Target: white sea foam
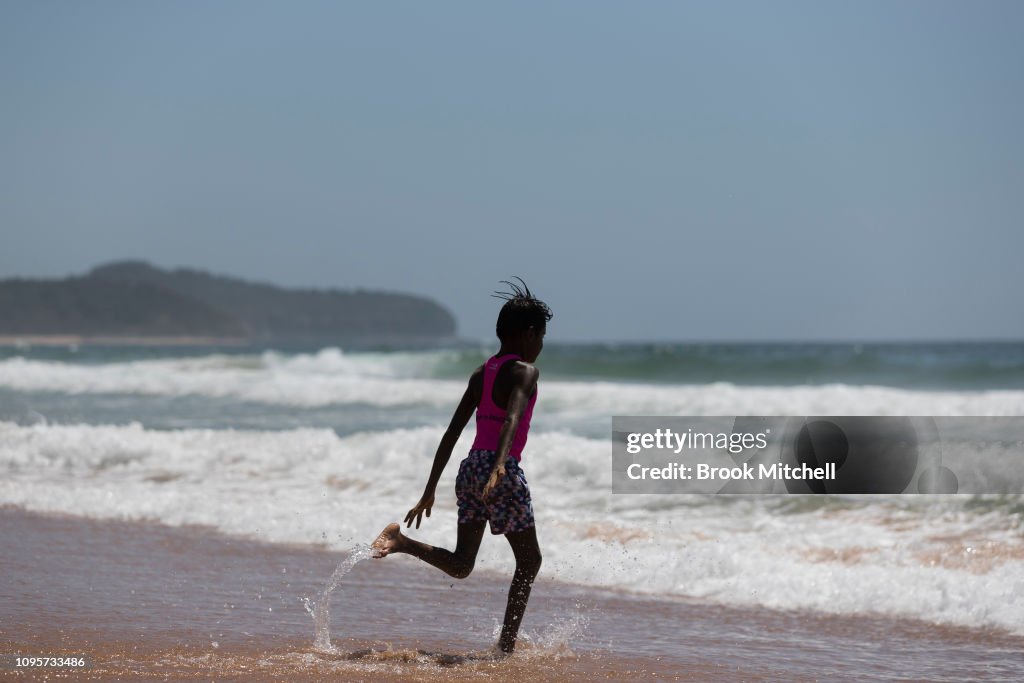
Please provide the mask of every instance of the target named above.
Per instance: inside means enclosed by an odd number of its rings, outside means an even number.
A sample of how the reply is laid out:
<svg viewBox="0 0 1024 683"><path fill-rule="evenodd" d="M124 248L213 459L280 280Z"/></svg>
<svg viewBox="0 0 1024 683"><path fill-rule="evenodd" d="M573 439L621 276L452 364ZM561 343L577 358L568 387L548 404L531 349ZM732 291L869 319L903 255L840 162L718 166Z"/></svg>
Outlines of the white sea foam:
<svg viewBox="0 0 1024 683"><path fill-rule="evenodd" d="M414 378L396 379L403 371L409 374L409 366L432 361L409 354L402 358L386 358L365 354L354 359L336 349L326 349L312 355L284 356L273 351L257 356L214 356L121 362L92 365L31 360L15 357L0 362L0 385L19 391L44 391L77 394L133 394L157 396L198 396L307 407L335 404L363 403L381 406L408 404L433 404L450 401L450 396L458 391L450 382Z"/></svg>
<svg viewBox="0 0 1024 683"><path fill-rule="evenodd" d="M522 462L533 491L546 575L584 584L661 594L692 596L730 604L809 609L846 614L872 612L974 626L996 626L1024 634L1024 616L1017 599L1024 589L1024 550L1018 513L972 511L962 498L844 499L698 497L654 495L612 496L609 442L561 432L532 433ZM0 502L97 518L150 519L172 524L207 524L226 532L274 541L327 542L338 550L371 540L385 523L403 517L421 492L442 426L337 436L330 430L305 429L275 432L228 430L147 430L140 426L18 425L0 422ZM431 543L451 547L455 536L453 481L457 462L452 462L441 481L435 512L415 536ZM477 567L511 572L512 558L506 544L490 539L483 544ZM455 460L470 446L468 433L456 448Z"/></svg>
<svg viewBox="0 0 1024 683"><path fill-rule="evenodd" d="M0 387L25 392L59 392L69 394L120 394L154 396L193 396L299 407L363 404L377 406L454 406L463 390L465 382L424 378L447 352L392 354L346 354L334 348L290 357L269 351L258 356L213 355L204 357L120 362L92 365L11 358L0 361ZM806 386L741 386L723 382L704 385L658 385L622 382L545 381L539 395L538 413L542 419L588 420L609 415L780 415L809 414L860 415L1024 415L1024 390L964 391L932 391L838 384Z"/></svg>

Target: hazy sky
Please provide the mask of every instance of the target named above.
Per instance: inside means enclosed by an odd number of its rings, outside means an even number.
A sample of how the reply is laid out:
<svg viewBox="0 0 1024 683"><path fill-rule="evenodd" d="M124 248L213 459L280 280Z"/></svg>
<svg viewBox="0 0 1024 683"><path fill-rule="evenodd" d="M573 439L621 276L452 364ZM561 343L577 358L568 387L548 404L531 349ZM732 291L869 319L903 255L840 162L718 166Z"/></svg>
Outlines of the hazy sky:
<svg viewBox="0 0 1024 683"><path fill-rule="evenodd" d="M468 337L491 335L499 301L488 296L501 279L520 274L555 309L548 339L845 339L1024 338L1024 2L597 2L513 3L447 2L5 2L0 6L0 276L62 277L112 259L141 258L163 266L189 266L287 285L379 288L423 293L450 307Z"/></svg>

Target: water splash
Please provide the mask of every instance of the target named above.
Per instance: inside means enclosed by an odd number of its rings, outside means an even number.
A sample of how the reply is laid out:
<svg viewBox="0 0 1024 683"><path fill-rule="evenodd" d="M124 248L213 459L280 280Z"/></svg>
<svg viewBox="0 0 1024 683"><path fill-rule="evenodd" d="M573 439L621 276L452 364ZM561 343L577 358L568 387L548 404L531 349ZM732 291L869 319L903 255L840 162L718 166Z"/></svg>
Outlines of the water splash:
<svg viewBox="0 0 1024 683"><path fill-rule="evenodd" d="M592 609L581 603L576 601L574 611L570 614L557 619L535 638L535 643L541 652L549 656L575 656L570 643L581 638L589 625Z"/></svg>
<svg viewBox="0 0 1024 683"><path fill-rule="evenodd" d="M519 642L527 647L517 647L515 655L521 659L538 659L555 660L576 657L576 653L572 648L572 642L582 639L590 622L594 608L577 601L572 612L558 616L538 632L524 630L519 633ZM496 640L499 636L502 626L500 622L496 622L492 635ZM500 650L496 641L493 652L500 655Z"/></svg>
<svg viewBox="0 0 1024 683"><path fill-rule="evenodd" d="M302 598L305 608L313 619L315 627L315 636L314 649L328 653L336 652L330 641L330 625L329 606L331 596L344 576L358 563L373 556L371 546L364 544L359 544L352 548L348 557L341 561L332 574L327 584L314 603L307 598Z"/></svg>

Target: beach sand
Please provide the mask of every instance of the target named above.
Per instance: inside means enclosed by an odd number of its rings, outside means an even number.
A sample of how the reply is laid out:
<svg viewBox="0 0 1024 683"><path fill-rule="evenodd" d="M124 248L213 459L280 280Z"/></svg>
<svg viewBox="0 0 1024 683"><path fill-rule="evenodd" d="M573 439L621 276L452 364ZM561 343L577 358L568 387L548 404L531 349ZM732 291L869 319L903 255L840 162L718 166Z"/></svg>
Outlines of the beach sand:
<svg viewBox="0 0 1024 683"><path fill-rule="evenodd" d="M317 547L266 543L222 535L209 529L39 514L8 506L0 508L0 647L8 668L0 671L3 680L385 680L434 681L693 680L697 681L906 680L1020 680L1024 675L1024 638L1004 633L942 626L884 617L841 617L788 611L732 608L680 599L644 596L561 583L541 570L524 622L524 639L513 658L496 659L491 655L510 577L481 568L465 580L456 581L406 555L359 562L343 580L331 603L333 654L314 649L314 624L303 603L304 596L315 600L344 555ZM31 656L85 655L90 661L87 669L12 670L9 659L16 654Z"/></svg>

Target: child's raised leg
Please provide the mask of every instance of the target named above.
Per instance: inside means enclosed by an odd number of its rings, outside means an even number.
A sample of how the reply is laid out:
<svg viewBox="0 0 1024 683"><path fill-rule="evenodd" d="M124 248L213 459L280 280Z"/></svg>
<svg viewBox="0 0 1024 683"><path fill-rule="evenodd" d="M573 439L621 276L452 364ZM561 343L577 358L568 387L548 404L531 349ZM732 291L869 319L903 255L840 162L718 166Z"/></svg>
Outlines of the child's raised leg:
<svg viewBox="0 0 1024 683"><path fill-rule="evenodd" d="M515 647L519 630L534 580L541 565L541 556L536 534L536 529L532 527L523 531L506 534L516 559L516 570L509 590L507 606L499 642L499 646L503 653L512 653Z"/></svg>
<svg viewBox="0 0 1024 683"><path fill-rule="evenodd" d="M402 534L400 527L397 523L390 524L382 531L372 545L376 553L375 557L381 558L393 553L408 553L440 569L454 578L465 578L471 573L487 522L482 520L458 524L457 546L454 552L417 541Z"/></svg>

